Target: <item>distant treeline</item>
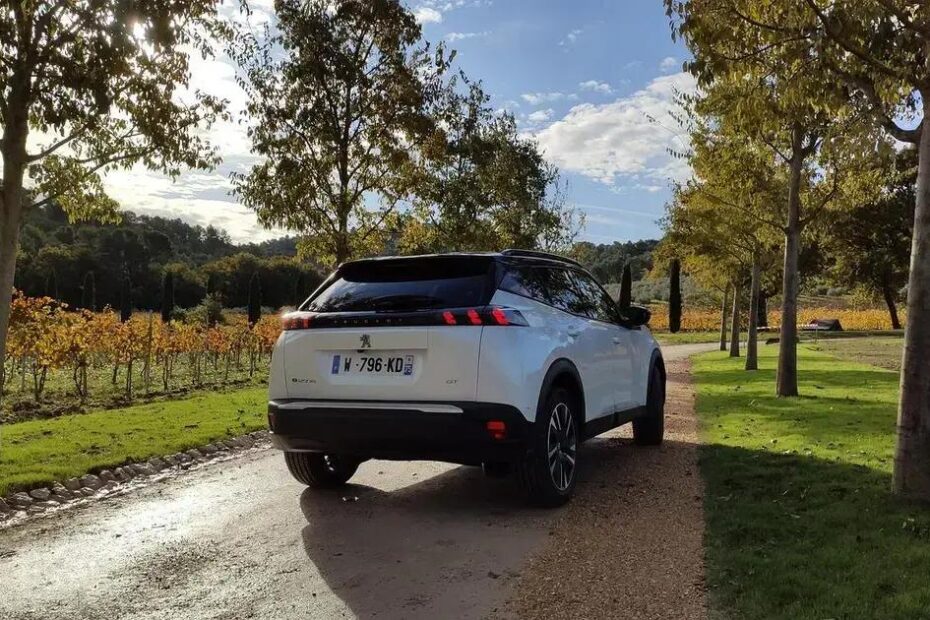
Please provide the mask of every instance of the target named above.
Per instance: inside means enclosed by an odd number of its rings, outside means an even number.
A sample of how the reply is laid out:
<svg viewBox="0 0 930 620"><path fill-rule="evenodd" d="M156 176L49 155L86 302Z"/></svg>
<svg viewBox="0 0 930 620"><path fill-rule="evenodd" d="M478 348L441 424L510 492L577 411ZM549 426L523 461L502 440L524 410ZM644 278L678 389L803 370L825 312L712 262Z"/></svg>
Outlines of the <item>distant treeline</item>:
<svg viewBox="0 0 930 620"><path fill-rule="evenodd" d="M620 283L623 268L625 264L629 263L631 267L632 278L634 282L642 280L653 267L652 253L658 244L658 240L618 241L608 244L594 244L590 242L577 242L574 246L572 253L573 257L580 262L603 283Z"/></svg>
<svg viewBox="0 0 930 620"><path fill-rule="evenodd" d="M15 286L29 296L49 296L75 307L119 307L121 286L128 275L134 308L155 310L161 307L164 274L173 273L175 305L182 308L197 306L209 292L217 294L226 307L244 307L247 303L250 278L257 273L261 281L262 305L275 308L300 303L323 279L315 267L296 258L296 241L290 236L258 244L233 244L225 231L212 227L193 226L180 220L123 212L123 221L117 225L87 223L69 224L66 215L53 204L30 212L23 228L15 282Z"/></svg>

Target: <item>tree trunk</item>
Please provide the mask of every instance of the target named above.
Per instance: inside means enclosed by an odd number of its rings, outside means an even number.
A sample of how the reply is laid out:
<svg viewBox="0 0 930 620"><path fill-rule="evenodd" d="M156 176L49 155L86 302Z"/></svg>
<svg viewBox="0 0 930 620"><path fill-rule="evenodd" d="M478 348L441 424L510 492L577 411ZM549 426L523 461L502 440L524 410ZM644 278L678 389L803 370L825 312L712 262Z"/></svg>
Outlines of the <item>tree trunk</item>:
<svg viewBox="0 0 930 620"><path fill-rule="evenodd" d="M728 317L727 312L730 288L728 284L722 297L721 308L720 342L719 347L720 351L727 351L727 330L728 324L727 319Z"/></svg>
<svg viewBox="0 0 930 620"><path fill-rule="evenodd" d="M28 130L26 119L26 110L14 110L16 97L12 96L7 101L10 111L5 118L2 145L3 176L0 191L0 361L6 360L6 347L11 310L12 296L20 231L23 209L23 184L26 156L25 146ZM0 395L2 395L5 379L5 364L0 364Z"/></svg>
<svg viewBox="0 0 930 620"><path fill-rule="evenodd" d="M892 326L892 329L900 330L901 326L894 297L894 292L887 280L882 283L882 294L888 310Z"/></svg>
<svg viewBox="0 0 930 620"><path fill-rule="evenodd" d="M759 315L758 308L759 304L761 271L757 256L754 254L752 268L749 315L747 348L745 370L758 370L758 332L757 327Z"/></svg>
<svg viewBox="0 0 930 620"><path fill-rule="evenodd" d="M739 284L734 284L733 289L733 303L731 321L729 352L729 357L740 357L740 345L739 341L740 331L740 288Z"/></svg>
<svg viewBox="0 0 930 620"><path fill-rule="evenodd" d="M681 328L682 308L682 303L680 283L680 261L677 259L672 259L670 263L670 278L669 309L669 332L674 333L679 332Z"/></svg>
<svg viewBox="0 0 930 620"><path fill-rule="evenodd" d="M757 302L758 310L757 315L758 327L768 327L767 306L767 293L761 289L758 296L758 304Z"/></svg>
<svg viewBox="0 0 930 620"><path fill-rule="evenodd" d="M800 189L803 164L803 131L796 125L793 131L792 159L790 167L788 219L785 231L785 246L783 280L782 309L776 391L777 396L782 397L798 396L797 377L797 302L799 286L800 216Z"/></svg>
<svg viewBox="0 0 930 620"><path fill-rule="evenodd" d="M923 92L924 117L919 148L919 163L917 183L917 194L907 299L907 321L905 332L893 483L895 492L902 495L930 501L930 366L927 362L927 353L930 349L930 120L930 93Z"/></svg>

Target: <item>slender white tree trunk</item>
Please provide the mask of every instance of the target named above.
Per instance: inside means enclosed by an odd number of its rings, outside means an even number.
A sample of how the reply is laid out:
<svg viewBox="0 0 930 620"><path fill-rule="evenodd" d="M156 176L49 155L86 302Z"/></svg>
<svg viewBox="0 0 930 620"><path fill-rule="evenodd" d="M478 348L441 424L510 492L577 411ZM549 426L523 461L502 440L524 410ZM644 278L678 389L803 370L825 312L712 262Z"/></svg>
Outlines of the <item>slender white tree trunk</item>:
<svg viewBox="0 0 930 620"><path fill-rule="evenodd" d="M930 124L930 102L924 92L924 119L919 148L919 165L917 183L917 195L907 300L907 317L905 332L893 483L898 494L930 501L930 363L927 358L930 353Z"/></svg>
<svg viewBox="0 0 930 620"><path fill-rule="evenodd" d="M745 370L758 370L758 309L760 293L760 288L761 270L757 255L753 255L751 283L748 330L748 335Z"/></svg>
<svg viewBox="0 0 930 620"><path fill-rule="evenodd" d="M731 327L729 349L729 357L740 357L740 344L739 340L740 334L740 284L734 284L733 289L733 303L731 321Z"/></svg>
<svg viewBox="0 0 930 620"><path fill-rule="evenodd" d="M780 331L779 356L776 384L776 394L780 397L798 396L797 377L797 320L799 280L800 224L800 190L803 161L802 147L803 133L800 127L795 127L793 131L793 153L790 169L788 211L788 219L785 231L785 246L783 280L782 313Z"/></svg>

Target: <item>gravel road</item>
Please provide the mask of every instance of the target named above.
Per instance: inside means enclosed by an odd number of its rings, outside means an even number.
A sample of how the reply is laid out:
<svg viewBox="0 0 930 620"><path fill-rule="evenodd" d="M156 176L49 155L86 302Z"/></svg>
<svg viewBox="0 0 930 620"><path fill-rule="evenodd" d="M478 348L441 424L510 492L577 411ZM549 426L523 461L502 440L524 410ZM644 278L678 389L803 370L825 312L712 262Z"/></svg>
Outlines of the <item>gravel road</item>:
<svg viewBox="0 0 930 620"><path fill-rule="evenodd" d="M693 418L680 359L716 345L682 345L663 348L674 375L670 383L669 440L661 449L636 449L616 431L586 445L577 498L565 509L547 512L522 506L509 480L487 480L478 469L435 463L365 462L350 487L335 494L308 491L289 477L280 454L266 449L176 475L132 492L40 518L0 532L0 617L13 619L258 618L481 618L491 616L526 617L697 618L703 613L701 547L702 521Z"/></svg>

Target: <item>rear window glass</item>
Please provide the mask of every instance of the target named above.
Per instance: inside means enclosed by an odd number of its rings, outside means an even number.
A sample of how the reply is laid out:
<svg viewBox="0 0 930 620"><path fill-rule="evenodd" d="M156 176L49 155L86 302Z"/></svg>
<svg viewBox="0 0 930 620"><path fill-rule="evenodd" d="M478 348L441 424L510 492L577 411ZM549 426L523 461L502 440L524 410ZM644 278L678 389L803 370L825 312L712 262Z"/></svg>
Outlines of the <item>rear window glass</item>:
<svg viewBox="0 0 930 620"><path fill-rule="evenodd" d="M301 309L314 312L405 312L443 308L479 306L487 304L492 292L491 276L492 260L479 257L432 257L428 259L405 259L363 262L346 265L336 280Z"/></svg>
<svg viewBox="0 0 930 620"><path fill-rule="evenodd" d="M529 266L511 266L499 287L503 290L534 299L563 310L576 314L581 314L586 306L585 300L580 296L572 279L567 270L555 267Z"/></svg>

